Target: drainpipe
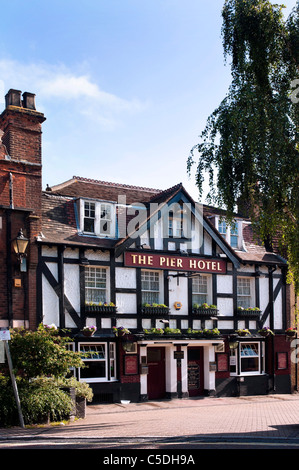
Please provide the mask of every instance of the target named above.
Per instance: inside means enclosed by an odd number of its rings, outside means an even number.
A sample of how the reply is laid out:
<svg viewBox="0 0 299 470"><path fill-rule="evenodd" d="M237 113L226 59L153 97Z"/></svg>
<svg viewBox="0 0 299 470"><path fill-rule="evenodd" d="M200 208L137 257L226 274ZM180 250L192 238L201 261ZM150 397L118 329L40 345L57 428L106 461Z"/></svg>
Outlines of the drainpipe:
<svg viewBox="0 0 299 470"><path fill-rule="evenodd" d="M8 313L7 318L8 316L9 327L12 327L12 319L13 315L12 308L12 268L11 245L11 214L14 208L13 197L13 180L12 173L9 173L9 208L6 212L6 256L7 278L7 303Z"/></svg>

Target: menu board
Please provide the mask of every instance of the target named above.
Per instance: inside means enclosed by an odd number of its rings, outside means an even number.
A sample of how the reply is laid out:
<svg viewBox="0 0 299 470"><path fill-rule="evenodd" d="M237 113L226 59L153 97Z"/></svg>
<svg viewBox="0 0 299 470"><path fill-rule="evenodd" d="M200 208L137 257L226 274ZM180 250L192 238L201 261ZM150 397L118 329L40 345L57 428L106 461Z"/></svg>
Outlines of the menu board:
<svg viewBox="0 0 299 470"><path fill-rule="evenodd" d="M228 371L228 355L226 354L217 354L217 370L220 371Z"/></svg>
<svg viewBox="0 0 299 470"><path fill-rule="evenodd" d="M124 356L124 371L125 375L134 375L138 374L138 356L136 355L128 355Z"/></svg>
<svg viewBox="0 0 299 470"><path fill-rule="evenodd" d="M285 352L278 352L277 355L277 369L284 370L288 368L288 354Z"/></svg>
<svg viewBox="0 0 299 470"><path fill-rule="evenodd" d="M191 361L188 364L188 389L190 390L194 390L199 389L200 385L200 368L198 363Z"/></svg>

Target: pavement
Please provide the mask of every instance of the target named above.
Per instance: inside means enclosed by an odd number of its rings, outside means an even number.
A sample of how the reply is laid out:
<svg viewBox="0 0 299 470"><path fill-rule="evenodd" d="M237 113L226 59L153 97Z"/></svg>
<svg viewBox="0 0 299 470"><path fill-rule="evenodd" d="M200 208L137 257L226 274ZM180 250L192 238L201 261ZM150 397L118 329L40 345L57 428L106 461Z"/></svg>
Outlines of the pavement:
<svg viewBox="0 0 299 470"><path fill-rule="evenodd" d="M91 441L96 438L103 445L113 442L139 442L142 448L142 442L162 441L167 442L187 442L206 440L222 442L226 441L271 442L287 443L299 448L299 393L287 395L277 395L217 398L211 397L154 401L142 403L112 404L87 404L86 418L74 421L67 424L59 423L41 426L0 428L0 447L7 442L44 439L71 440L85 439Z"/></svg>

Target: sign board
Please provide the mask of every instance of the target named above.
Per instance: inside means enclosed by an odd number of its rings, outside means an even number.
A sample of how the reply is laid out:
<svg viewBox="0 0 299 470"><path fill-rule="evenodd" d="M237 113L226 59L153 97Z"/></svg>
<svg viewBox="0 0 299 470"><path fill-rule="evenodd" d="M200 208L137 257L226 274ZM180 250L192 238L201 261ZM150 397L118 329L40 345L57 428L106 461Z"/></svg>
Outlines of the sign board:
<svg viewBox="0 0 299 470"><path fill-rule="evenodd" d="M0 340L5 341L9 340L11 339L10 335L10 331L8 330L0 330Z"/></svg>
<svg viewBox="0 0 299 470"><path fill-rule="evenodd" d="M184 359L184 351L174 351L174 359Z"/></svg>
<svg viewBox="0 0 299 470"><path fill-rule="evenodd" d="M127 375L137 375L138 373L138 356L136 355L128 355L124 356L124 374Z"/></svg>
<svg viewBox="0 0 299 470"><path fill-rule="evenodd" d="M202 273L226 274L226 261L222 259L216 259L193 257L186 256L186 257L171 255L167 255L131 252L125 252L125 266L134 267L148 268L181 271L188 271Z"/></svg>

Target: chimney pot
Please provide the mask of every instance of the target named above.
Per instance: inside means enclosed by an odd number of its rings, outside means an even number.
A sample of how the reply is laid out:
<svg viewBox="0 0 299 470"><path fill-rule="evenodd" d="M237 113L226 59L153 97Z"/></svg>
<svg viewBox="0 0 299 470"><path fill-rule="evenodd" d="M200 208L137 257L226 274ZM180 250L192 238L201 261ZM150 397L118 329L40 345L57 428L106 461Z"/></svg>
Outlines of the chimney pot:
<svg viewBox="0 0 299 470"><path fill-rule="evenodd" d="M23 96L23 107L28 109L35 110L36 110L35 103L35 97L36 95L32 93L26 92L24 92L22 96Z"/></svg>
<svg viewBox="0 0 299 470"><path fill-rule="evenodd" d="M20 107L22 106L21 101L21 91L12 89L10 89L6 95L5 97L6 103L6 107L11 106L9 105Z"/></svg>

